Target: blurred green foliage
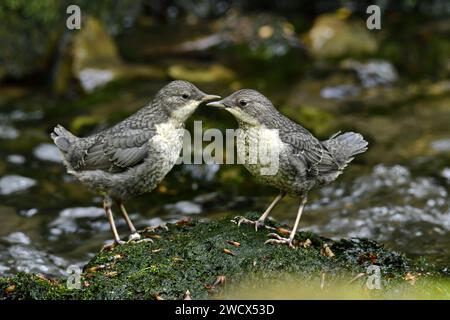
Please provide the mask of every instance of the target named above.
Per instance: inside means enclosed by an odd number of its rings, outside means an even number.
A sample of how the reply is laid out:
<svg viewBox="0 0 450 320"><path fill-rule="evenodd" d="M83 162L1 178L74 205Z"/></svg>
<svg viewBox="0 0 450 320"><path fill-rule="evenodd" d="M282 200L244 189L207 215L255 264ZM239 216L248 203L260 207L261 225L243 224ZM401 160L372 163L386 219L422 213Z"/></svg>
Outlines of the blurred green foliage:
<svg viewBox="0 0 450 320"><path fill-rule="evenodd" d="M82 10L82 17L86 15L92 15L101 19L111 33L117 32L124 26L129 25L140 11L141 7L141 1L126 0L122 1L114 1L110 0L100 1L79 0L75 1L65 0L61 1L56 0L29 1L25 0L6 0L0 2L0 42L2 46L0 52L0 77L7 75L17 79L34 72L48 70L51 65L55 50L59 45L58 41L61 34L65 31L65 20L68 16L65 9L72 4L79 5Z"/></svg>

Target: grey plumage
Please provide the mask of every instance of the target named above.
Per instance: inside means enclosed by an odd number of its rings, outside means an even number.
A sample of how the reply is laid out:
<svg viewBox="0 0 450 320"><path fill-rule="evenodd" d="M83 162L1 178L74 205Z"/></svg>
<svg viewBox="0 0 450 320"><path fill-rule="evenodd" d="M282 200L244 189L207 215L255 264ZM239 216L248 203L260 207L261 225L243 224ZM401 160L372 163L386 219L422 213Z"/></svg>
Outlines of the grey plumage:
<svg viewBox="0 0 450 320"><path fill-rule="evenodd" d="M61 152L67 171L88 187L105 195L105 211L112 199L117 202L125 218L129 220L122 202L132 196L152 191L173 167L181 151L182 145L184 123L195 110L201 102L210 101L220 97L205 94L189 82L183 81L173 81L159 91L151 103L121 122L110 128L90 136L82 138L77 137L59 125L51 132L51 137ZM116 242L120 241L115 230L115 226L111 225ZM132 232L136 237L136 231L130 220L129 225Z"/></svg>
<svg viewBox="0 0 450 320"><path fill-rule="evenodd" d="M299 220L309 191L316 186L324 185L333 181L341 174L349 162L353 160L354 156L367 150L367 143L359 133L348 132L343 134L337 133L325 141L320 141L306 129L278 112L271 102L256 90L244 89L236 92L221 101L208 103L208 105L224 108L235 116L241 130L237 135L238 143L244 143L255 146L263 144L269 145L273 149L279 150L278 159L278 169L274 175L261 175L262 164L244 163L245 167L255 176L263 182L279 189L281 194L256 222L245 219L240 219L239 224L243 222L255 224L256 227L263 225L264 220L278 201L287 193L300 197L301 203L297 219ZM297 221L290 239L279 238L270 240L269 243L285 243L291 246L294 234L299 221ZM274 130L279 134L277 139L270 138L269 132ZM252 130L257 128L256 135Z"/></svg>

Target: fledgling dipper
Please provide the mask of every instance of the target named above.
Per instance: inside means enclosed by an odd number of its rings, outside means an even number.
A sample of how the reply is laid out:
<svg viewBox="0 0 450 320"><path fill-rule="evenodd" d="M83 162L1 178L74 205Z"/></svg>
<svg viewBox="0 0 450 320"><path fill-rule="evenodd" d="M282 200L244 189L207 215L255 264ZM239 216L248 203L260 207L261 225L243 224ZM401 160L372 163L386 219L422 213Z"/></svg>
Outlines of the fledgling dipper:
<svg viewBox="0 0 450 320"><path fill-rule="evenodd" d="M160 183L176 162L182 148L184 123L202 102L206 102L221 98L219 96L205 94L192 84L185 81L173 81L160 90L151 103L121 122L110 128L93 135L82 138L76 137L60 125L55 127L51 137L61 152L68 173L72 174L81 182L90 188L101 193L104 197L103 205L116 243L124 243L120 239L115 224L111 209L112 201L116 202L131 232L130 240L137 240L141 237L137 232L125 209L123 202L129 197L151 191Z"/></svg>
<svg viewBox="0 0 450 320"><path fill-rule="evenodd" d="M354 155L367 151L367 143L359 133L348 132L343 134L337 133L325 141L320 141L316 138L306 129L282 115L265 96L254 90L244 89L236 92L222 100L208 103L208 106L212 106L224 108L236 118L240 129L237 133L238 155L239 159L248 159L249 152L248 148L239 148L239 144L252 147L265 145L268 150L276 151L278 168L273 174L261 175L261 164L244 161L244 165L250 173L266 183L279 189L280 193L258 220L254 221L240 218L238 224L245 223L254 224L256 229L264 224L265 220L275 205L288 193L300 198L300 204L294 227L291 232L289 238L283 238L275 234L270 234L277 239L270 239L265 243L273 243L286 244L293 248L293 241L309 191L314 187L332 182L341 174L348 163L353 160Z"/></svg>

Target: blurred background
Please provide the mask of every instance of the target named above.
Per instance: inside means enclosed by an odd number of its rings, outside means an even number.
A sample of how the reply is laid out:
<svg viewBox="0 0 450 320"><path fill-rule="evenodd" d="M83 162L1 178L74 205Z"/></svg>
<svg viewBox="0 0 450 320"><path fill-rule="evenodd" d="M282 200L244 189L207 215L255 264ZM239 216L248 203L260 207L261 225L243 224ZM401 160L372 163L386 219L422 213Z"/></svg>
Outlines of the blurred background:
<svg viewBox="0 0 450 320"><path fill-rule="evenodd" d="M155 92L172 79L188 79L206 92L225 96L240 88L254 88L264 93L284 113L323 139L340 130L359 131L370 142L369 151L358 157L335 183L311 193L300 228L331 237L368 237L414 257L427 256L445 271L450 263L450 2L443 0L419 1L290 1L222 0L55 1L2 0L0 4L0 275L9 275L18 271L37 272L50 275L64 275L68 264L84 264L111 236L99 198L68 176L48 135L57 123L82 136L107 128L138 110L152 99ZM228 214L241 214L248 211L263 211L278 191L259 184L239 165L181 165L175 167L157 190L129 201L127 207L138 227L170 222L188 216L216 219ZM228 113L203 107L195 113L188 125L190 129L194 120L203 120L203 128L236 128L236 122ZM296 213L297 199L287 199L274 210L274 218L292 223ZM66 8L71 4L80 5L82 19L80 30L68 30ZM373 3L381 8L381 30L368 30L366 8ZM124 237L128 228L118 217L119 229Z"/></svg>

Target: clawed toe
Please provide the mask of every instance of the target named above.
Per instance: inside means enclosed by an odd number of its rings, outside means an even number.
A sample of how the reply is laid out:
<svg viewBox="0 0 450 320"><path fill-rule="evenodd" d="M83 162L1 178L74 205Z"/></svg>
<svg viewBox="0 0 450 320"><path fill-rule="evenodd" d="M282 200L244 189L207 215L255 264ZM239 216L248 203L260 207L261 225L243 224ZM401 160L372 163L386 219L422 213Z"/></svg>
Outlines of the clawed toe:
<svg viewBox="0 0 450 320"><path fill-rule="evenodd" d="M111 243L103 246L102 249L102 251L108 251L113 249L118 246L126 243L125 241L119 240L113 240L115 241Z"/></svg>
<svg viewBox="0 0 450 320"><path fill-rule="evenodd" d="M145 238L135 241L135 243L140 243L145 242L150 243L154 243L154 241L152 239L148 238Z"/></svg>
<svg viewBox="0 0 450 320"><path fill-rule="evenodd" d="M135 232L131 234L130 235L128 239L128 241L136 241L141 239L141 237L139 233Z"/></svg>
<svg viewBox="0 0 450 320"><path fill-rule="evenodd" d="M235 224L236 222L239 227L242 224L250 224L255 226L255 230L258 231L258 228L264 227L265 226L263 221L257 220L256 221L247 219L247 218L241 216L237 216L232 220Z"/></svg>
<svg viewBox="0 0 450 320"><path fill-rule="evenodd" d="M284 238L275 233L270 233L269 236L273 238L266 241L265 244L283 244L287 245L291 248L295 248L292 243L292 240L288 238Z"/></svg>
<svg viewBox="0 0 450 320"><path fill-rule="evenodd" d="M129 241L128 239L127 243L139 243L146 242L153 243L153 240L149 238L142 238L140 234L136 232L134 233L132 233L129 237Z"/></svg>

